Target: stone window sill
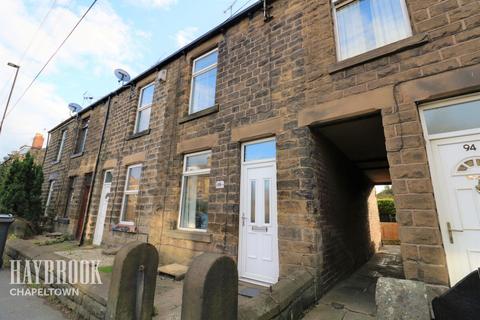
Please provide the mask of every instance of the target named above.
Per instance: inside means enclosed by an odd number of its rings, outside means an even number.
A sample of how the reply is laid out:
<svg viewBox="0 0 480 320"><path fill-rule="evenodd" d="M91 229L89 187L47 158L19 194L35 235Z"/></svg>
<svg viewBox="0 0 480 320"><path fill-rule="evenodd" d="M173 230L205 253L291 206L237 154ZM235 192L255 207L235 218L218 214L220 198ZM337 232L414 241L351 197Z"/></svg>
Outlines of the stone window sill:
<svg viewBox="0 0 480 320"><path fill-rule="evenodd" d="M151 130L152 129L148 129L146 130L132 134L126 139L127 141L142 137L150 134Z"/></svg>
<svg viewBox="0 0 480 320"><path fill-rule="evenodd" d="M70 157L73 158L71 159L83 156L84 152L82 151L81 153L74 154Z"/></svg>
<svg viewBox="0 0 480 320"><path fill-rule="evenodd" d="M197 242L211 243L212 241L212 235L211 233L192 231L186 231L175 229L177 230L169 230L166 235L170 237L170 238L186 240L189 240Z"/></svg>
<svg viewBox="0 0 480 320"><path fill-rule="evenodd" d="M329 67L328 71L330 75L331 74L342 71L349 68L354 67L379 58L399 52L415 47L422 45L428 42L429 38L427 33L421 33L410 37L387 45L347 59L338 62Z"/></svg>
<svg viewBox="0 0 480 320"><path fill-rule="evenodd" d="M117 224L112 227L112 231L116 232L129 233L137 233L137 229L135 225L127 224Z"/></svg>
<svg viewBox="0 0 480 320"><path fill-rule="evenodd" d="M199 118L215 113L219 111L219 109L218 105L215 105L215 106L208 108L192 114L185 116L178 121L178 124L182 124Z"/></svg>

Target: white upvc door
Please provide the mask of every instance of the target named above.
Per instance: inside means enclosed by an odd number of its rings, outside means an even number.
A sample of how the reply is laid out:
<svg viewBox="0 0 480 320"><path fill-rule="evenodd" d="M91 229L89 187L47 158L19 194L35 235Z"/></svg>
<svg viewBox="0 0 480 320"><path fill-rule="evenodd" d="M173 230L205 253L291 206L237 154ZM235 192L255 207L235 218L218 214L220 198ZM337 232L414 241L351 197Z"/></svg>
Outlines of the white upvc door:
<svg viewBox="0 0 480 320"><path fill-rule="evenodd" d="M246 281L268 286L277 282L279 275L277 209L276 170L276 165L275 160L265 161L260 160L249 163L244 161L242 167L241 190L240 217L239 271L240 279Z"/></svg>
<svg viewBox="0 0 480 320"><path fill-rule="evenodd" d="M450 279L450 285L454 285L468 274L480 267L480 97L475 95L437 102L421 108L421 118L427 146L427 151L435 196L442 238L445 250L448 270Z"/></svg>
<svg viewBox="0 0 480 320"><path fill-rule="evenodd" d="M480 142L480 135L458 137L436 140L431 142L432 153L436 176L435 187L436 198L443 241L445 249L451 285L455 284L465 276L480 267Z"/></svg>
<svg viewBox="0 0 480 320"><path fill-rule="evenodd" d="M93 241L93 245L100 245L102 241L103 234L106 215L107 210L108 206L109 197L111 189L112 173L111 171L106 171L104 176L104 180L100 199L99 204L99 208L97 216L96 224Z"/></svg>

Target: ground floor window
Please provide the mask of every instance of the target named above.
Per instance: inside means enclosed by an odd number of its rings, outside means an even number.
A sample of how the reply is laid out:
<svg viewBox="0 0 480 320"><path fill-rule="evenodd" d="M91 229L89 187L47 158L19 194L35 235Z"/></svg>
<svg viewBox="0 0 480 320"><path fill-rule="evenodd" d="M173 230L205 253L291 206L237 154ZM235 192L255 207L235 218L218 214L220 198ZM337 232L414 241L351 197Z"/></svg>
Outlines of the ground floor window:
<svg viewBox="0 0 480 320"><path fill-rule="evenodd" d="M74 190L76 179L76 177L70 177L69 180L68 185L67 198L64 212L63 217L66 218L68 217L68 213L73 202Z"/></svg>
<svg viewBox="0 0 480 320"><path fill-rule="evenodd" d="M136 219L136 210L138 199L139 188L142 169L142 165L140 164L128 166L127 171L126 180L121 212L120 223L123 224L134 224Z"/></svg>
<svg viewBox="0 0 480 320"><path fill-rule="evenodd" d="M48 211L52 196L53 190L55 184L55 180L51 180L49 183L49 186L47 198L45 205L45 210L44 215L46 216L48 215Z"/></svg>
<svg viewBox="0 0 480 320"><path fill-rule="evenodd" d="M211 165L211 151L186 155L184 159L183 175L182 180L182 190L180 214L179 224L179 228L183 229L198 230L207 230L208 224L208 208L209 186L209 177Z"/></svg>

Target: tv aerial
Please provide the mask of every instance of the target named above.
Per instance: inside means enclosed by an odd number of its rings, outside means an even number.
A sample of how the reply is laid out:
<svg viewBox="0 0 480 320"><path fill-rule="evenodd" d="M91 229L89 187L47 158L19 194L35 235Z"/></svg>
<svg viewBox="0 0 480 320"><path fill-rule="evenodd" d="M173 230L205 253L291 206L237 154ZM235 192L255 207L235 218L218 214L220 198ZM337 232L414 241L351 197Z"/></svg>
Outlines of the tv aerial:
<svg viewBox="0 0 480 320"><path fill-rule="evenodd" d="M75 103L70 103L69 102L68 107L70 111L72 116L75 114L78 114L82 109L82 108L79 104Z"/></svg>
<svg viewBox="0 0 480 320"><path fill-rule="evenodd" d="M85 104L87 102L91 102L93 100L93 96L91 96L87 95L88 91L85 91L83 95L83 104Z"/></svg>
<svg viewBox="0 0 480 320"><path fill-rule="evenodd" d="M114 73L118 80L118 83L122 83L122 85L123 85L128 82L129 82L131 78L129 74L124 70L119 68L114 70Z"/></svg>

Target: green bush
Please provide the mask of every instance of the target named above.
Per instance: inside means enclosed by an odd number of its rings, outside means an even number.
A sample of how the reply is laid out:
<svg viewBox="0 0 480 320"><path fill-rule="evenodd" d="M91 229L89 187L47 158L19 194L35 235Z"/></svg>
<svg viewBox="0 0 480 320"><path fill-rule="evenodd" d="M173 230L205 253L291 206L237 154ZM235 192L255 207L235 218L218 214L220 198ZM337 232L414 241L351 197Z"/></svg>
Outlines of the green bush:
<svg viewBox="0 0 480 320"><path fill-rule="evenodd" d="M33 157L28 152L24 159L15 159L12 163L2 165L0 172L0 212L5 213L10 213L16 216L21 217L35 224L37 223L42 212L41 190L43 179L42 166L35 164Z"/></svg>
<svg viewBox="0 0 480 320"><path fill-rule="evenodd" d="M377 201L379 213L380 215L380 221L383 222L395 222L396 220L396 211L393 199L378 199Z"/></svg>

